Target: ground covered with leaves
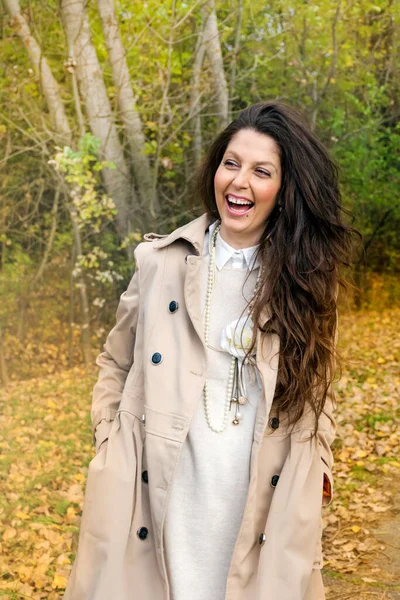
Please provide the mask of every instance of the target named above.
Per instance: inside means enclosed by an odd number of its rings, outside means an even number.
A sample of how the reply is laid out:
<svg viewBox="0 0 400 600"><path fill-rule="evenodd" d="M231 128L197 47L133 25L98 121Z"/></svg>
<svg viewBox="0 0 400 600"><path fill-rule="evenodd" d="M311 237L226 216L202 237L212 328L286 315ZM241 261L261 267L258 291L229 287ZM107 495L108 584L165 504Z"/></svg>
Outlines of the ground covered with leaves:
<svg viewBox="0 0 400 600"><path fill-rule="evenodd" d="M339 345L343 359L343 374L338 386L338 436L334 443L335 478L334 501L323 509L324 529L324 576L328 600L400 599L400 371L400 341L398 335L400 308L378 313L369 311L341 316ZM97 374L76 368L37 379L12 382L8 390L0 393L0 595L11 600L30 598L40 600L59 600L62 596L75 554L88 463L93 455L89 418L91 391Z"/></svg>

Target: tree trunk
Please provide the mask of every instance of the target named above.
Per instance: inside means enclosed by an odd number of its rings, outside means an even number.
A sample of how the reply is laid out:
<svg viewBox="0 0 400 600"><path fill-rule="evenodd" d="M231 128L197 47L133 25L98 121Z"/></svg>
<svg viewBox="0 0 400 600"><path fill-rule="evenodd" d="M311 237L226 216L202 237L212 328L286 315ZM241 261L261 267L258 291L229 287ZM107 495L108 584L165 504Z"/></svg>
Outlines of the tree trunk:
<svg viewBox="0 0 400 600"><path fill-rule="evenodd" d="M43 55L40 47L36 40L32 35L28 24L20 9L19 0L2 0L5 10L11 18L11 24L25 47L33 68L36 74L40 79L43 94L46 100L51 120L55 127L57 133L60 137L59 143L71 143L71 131L62 100L58 84L53 75L47 60Z"/></svg>
<svg viewBox="0 0 400 600"><path fill-rule="evenodd" d="M191 81L190 113L193 131L193 140L192 147L194 164L196 166L200 163L202 155L202 141L201 120L200 115L201 107L200 103L201 99L200 84L202 68L206 49L206 45L204 37L204 26L202 23L198 37L195 52Z"/></svg>
<svg viewBox="0 0 400 600"><path fill-rule="evenodd" d="M395 209L391 208L386 211L382 216L380 220L376 225L372 233L367 240L364 237L364 242L358 259L355 264L354 273L356 289L355 294L355 305L358 310L362 307L362 297L365 292L365 284L367 272L367 254L369 249L372 245L378 233L384 226L389 216L393 211Z"/></svg>
<svg viewBox="0 0 400 600"><path fill-rule="evenodd" d="M228 102L228 112L229 120L232 120L232 105L235 92L237 72L237 64L240 47L240 36L242 24L243 10L243 0L238 0L237 17L237 22L235 36L235 41L232 55L231 66L230 80L229 82L230 86L230 90Z"/></svg>
<svg viewBox="0 0 400 600"><path fill-rule="evenodd" d="M40 47L31 33L27 22L21 13L18 0L3 0L4 7L11 17L16 30L26 49L32 65L40 75L44 96L47 102L53 126L64 143L72 144L72 136L59 88L46 59L42 54ZM90 328L89 305L87 299L86 288L84 284L80 294L82 317L82 346L85 363L91 365ZM33 287L41 275L49 254L55 231L55 223L58 206L58 193L57 191L53 208L53 224L48 244L42 263L36 276L32 283ZM73 214L70 212L75 241L81 248L80 237L80 232ZM68 185L61 174L59 176L60 184L68 195ZM4 356L0 355L0 370L5 369ZM23 303L22 312L27 308ZM22 328L19 335L23 336ZM22 325L24 318L22 314Z"/></svg>
<svg viewBox="0 0 400 600"><path fill-rule="evenodd" d="M9 383L9 379L4 352L3 343L3 339L1 325L0 328L0 378L2 382L4 387L7 387Z"/></svg>
<svg viewBox="0 0 400 600"><path fill-rule="evenodd" d="M117 99L122 120L129 144L135 177L143 209L149 211L153 219L160 208L154 191L151 170L148 156L144 154L145 144L145 138L139 113L136 108L136 101L131 84L128 66L125 53L115 12L114 0L98 0L98 6L102 24L105 41L109 56L114 84L117 92Z"/></svg>
<svg viewBox="0 0 400 600"><path fill-rule="evenodd" d="M206 43L206 49L211 69L213 80L213 86L215 91L216 103L218 118L219 128L222 129L228 124L228 87L224 67L218 28L217 18L215 9L214 0L210 0L209 5L210 11L206 22L204 35Z"/></svg>
<svg viewBox="0 0 400 600"><path fill-rule="evenodd" d="M28 310L30 300L37 285L42 276L49 259L55 237L57 226L58 207L60 192L57 188L55 193L52 211L52 220L50 230L45 249L41 262L37 271L31 281L28 283L27 288L20 297L20 315L18 327L17 336L20 342L24 340L26 331L25 327L27 310Z"/></svg>
<svg viewBox="0 0 400 600"><path fill-rule="evenodd" d="M81 343L83 354L84 362L86 366L92 365L92 352L91 345L90 322L90 314L86 280L83 274L79 274L77 277L81 308ZM69 202L68 198L66 198L67 205L71 218L74 236L74 247L78 256L82 255L81 239L76 211L74 207Z"/></svg>
<svg viewBox="0 0 400 600"><path fill-rule="evenodd" d="M165 117L169 104L169 98L172 70L172 60L174 48L174 37L176 21L176 0L172 0L171 11L171 17L168 41L168 53L166 73L162 77L164 86L157 125L156 154L154 160L154 179L153 183L154 187L154 194L158 193L157 192L158 175L161 159L161 154L163 138L163 132L165 121Z"/></svg>
<svg viewBox="0 0 400 600"><path fill-rule="evenodd" d="M70 268L69 285L69 312L68 335L68 350L67 355L68 367L71 368L73 363L73 336L74 314L74 277L73 272L75 264L76 258L76 252L75 243L73 243L71 254Z"/></svg>
<svg viewBox="0 0 400 600"><path fill-rule="evenodd" d="M319 95L317 89L317 82L315 77L313 84L313 91L312 96L314 104L311 116L311 126L314 131L316 125L319 108L323 99L324 99L331 84L331 80L335 74L338 55L337 28L340 16L341 4L341 0L338 0L332 26L332 58L329 72L324 85Z"/></svg>
<svg viewBox="0 0 400 600"><path fill-rule="evenodd" d="M80 92L92 133L100 140L103 160L114 164L116 169L104 168L103 173L104 181L108 194L115 202L118 212L116 221L119 234L123 237L127 235L132 231L133 223L133 215L138 213L139 207L135 193L130 179L130 175L119 138L97 55L91 39L90 27L84 0L61 0L61 6L62 16L71 56L69 62L75 68Z"/></svg>

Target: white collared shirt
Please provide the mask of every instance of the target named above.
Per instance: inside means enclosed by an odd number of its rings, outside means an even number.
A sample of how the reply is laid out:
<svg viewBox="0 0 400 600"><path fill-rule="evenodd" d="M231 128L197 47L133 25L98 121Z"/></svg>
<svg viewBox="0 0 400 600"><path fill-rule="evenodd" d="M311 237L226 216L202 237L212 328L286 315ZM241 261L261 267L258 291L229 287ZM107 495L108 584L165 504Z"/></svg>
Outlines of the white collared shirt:
<svg viewBox="0 0 400 600"><path fill-rule="evenodd" d="M247 267L251 269L256 269L260 266L258 257L254 265L254 255L260 244L254 246L242 249L236 249L232 247L221 237L220 233L218 233L216 241L216 266L218 270L220 270L228 265L233 268L242 269ZM210 247L212 236L218 221L214 221L209 227L208 231L206 233L203 250L203 256L208 257L210 254Z"/></svg>
<svg viewBox="0 0 400 600"><path fill-rule="evenodd" d="M165 555L172 600L223 600L226 596L227 579L237 537L243 517L249 486L251 457L257 411L262 395L262 380L256 371L256 379L250 376L252 371L246 369L243 373L245 395L248 400L240 409L242 417L239 425L234 424L235 405L229 406L227 427L220 433L211 430L206 419L203 392L198 390L198 402L186 437L182 446L168 505L164 530ZM253 294L260 270L251 268L255 247L239 250L232 248L218 234L215 249L216 264L215 283L211 299L208 343L206 347L207 409L214 426L219 427L224 422L225 408L233 356L221 348L221 336L224 328L246 313L247 304ZM203 329L205 324L210 258L209 243L216 226L215 222L206 234L203 255L199 261L199 299ZM183 394L193 392L182 389Z"/></svg>

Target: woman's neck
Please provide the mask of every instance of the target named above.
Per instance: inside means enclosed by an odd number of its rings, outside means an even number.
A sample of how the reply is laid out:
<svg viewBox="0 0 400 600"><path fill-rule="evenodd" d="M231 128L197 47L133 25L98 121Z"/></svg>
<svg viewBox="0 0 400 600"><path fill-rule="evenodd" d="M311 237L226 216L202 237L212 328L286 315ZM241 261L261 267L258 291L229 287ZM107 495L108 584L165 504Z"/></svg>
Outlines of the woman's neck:
<svg viewBox="0 0 400 600"><path fill-rule="evenodd" d="M228 234L222 224L221 228L219 233L224 242L236 250L241 250L254 247L259 244L259 240L252 240L248 238L241 238L240 236L230 235Z"/></svg>

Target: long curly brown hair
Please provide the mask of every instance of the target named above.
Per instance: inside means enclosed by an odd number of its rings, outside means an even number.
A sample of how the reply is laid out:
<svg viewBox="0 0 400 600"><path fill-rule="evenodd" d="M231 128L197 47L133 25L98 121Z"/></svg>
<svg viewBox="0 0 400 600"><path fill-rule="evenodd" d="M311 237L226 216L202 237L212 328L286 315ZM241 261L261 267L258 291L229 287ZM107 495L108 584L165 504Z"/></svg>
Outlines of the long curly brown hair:
<svg viewBox="0 0 400 600"><path fill-rule="evenodd" d="M279 101L264 101L248 107L219 134L212 144L198 172L196 183L196 190L211 217L218 219L219 215L214 192L214 177L230 141L240 129L250 129L272 137L279 147L282 172L282 181L273 210L266 222L257 255L264 267L259 289L250 308L251 318L264 333L276 333L280 339L279 369L274 399L277 410L287 413L289 425L294 425L301 417L307 403L315 416L314 436L318 428L318 420L324 408L328 392L333 398L332 385L335 374L336 359L335 336L337 325L337 298L339 286L346 287L346 282L339 272L340 266L350 266L353 234L361 235L356 229L344 223L343 214L351 215L342 205L338 179L338 168L323 145L312 131L305 116L288 104ZM263 310L267 305L271 318L265 322L261 322ZM256 343L257 331L255 327L249 356Z"/></svg>

